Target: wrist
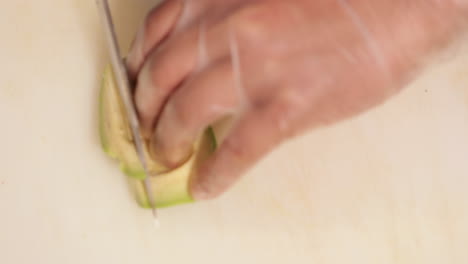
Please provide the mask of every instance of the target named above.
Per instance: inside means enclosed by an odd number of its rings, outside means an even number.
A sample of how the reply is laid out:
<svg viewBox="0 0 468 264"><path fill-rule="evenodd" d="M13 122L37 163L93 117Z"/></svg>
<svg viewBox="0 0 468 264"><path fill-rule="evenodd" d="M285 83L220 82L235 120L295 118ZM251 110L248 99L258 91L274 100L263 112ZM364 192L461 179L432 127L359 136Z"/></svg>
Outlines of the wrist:
<svg viewBox="0 0 468 264"><path fill-rule="evenodd" d="M428 61L434 55L448 47L457 38L466 32L468 19L468 0L394 0L385 8L381 9L381 18L373 24L369 23L373 29L384 53L388 55L389 67L394 75L400 75L410 74Z"/></svg>

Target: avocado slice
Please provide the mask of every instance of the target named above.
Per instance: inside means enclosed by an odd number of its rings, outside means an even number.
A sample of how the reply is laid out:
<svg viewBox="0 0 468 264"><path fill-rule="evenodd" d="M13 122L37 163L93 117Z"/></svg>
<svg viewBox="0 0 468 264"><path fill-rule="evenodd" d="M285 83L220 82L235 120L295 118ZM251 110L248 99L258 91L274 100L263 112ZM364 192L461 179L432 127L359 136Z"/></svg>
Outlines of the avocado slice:
<svg viewBox="0 0 468 264"><path fill-rule="evenodd" d="M142 208L150 208L149 201L143 186L143 181L146 176L132 140L132 135L122 102L118 93L116 81L111 67L107 66L104 71L101 84L99 99L99 126L101 146L104 152L110 157L114 159L120 164L120 168L127 177L129 184L137 202ZM148 143L145 143L145 152L148 162L148 168L150 175L150 191L154 194L156 207L161 208L185 203L194 202L189 192L189 181L196 168L214 152L217 146L216 138L213 130L210 126L194 143L194 152L187 162L175 169L170 171L162 165L151 159L149 154Z"/></svg>

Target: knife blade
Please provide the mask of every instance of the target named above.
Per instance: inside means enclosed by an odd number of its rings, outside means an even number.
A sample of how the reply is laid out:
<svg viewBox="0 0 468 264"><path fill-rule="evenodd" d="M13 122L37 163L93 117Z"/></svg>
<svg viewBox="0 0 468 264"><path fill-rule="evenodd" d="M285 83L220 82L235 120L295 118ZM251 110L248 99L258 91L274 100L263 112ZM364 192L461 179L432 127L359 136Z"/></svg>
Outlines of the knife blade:
<svg viewBox="0 0 468 264"><path fill-rule="evenodd" d="M96 0L96 1L109 48L109 53L112 66L118 86L119 93L124 105L130 126L138 157L141 163L146 176L143 182L144 188L151 207L154 220L156 226L159 226L159 222L156 210L153 194L150 190L150 175L148 171L148 167L146 157L144 153L144 142L141 136L141 133L139 121L132 95L131 94L130 83L127 70L122 59L121 60L120 48L117 39L111 12L107 0Z"/></svg>

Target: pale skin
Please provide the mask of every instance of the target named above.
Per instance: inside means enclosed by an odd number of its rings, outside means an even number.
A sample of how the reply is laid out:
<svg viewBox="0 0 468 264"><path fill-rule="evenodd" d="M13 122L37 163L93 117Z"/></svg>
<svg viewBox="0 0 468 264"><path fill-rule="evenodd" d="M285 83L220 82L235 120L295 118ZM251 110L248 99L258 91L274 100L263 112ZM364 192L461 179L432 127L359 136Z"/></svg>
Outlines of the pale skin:
<svg viewBox="0 0 468 264"><path fill-rule="evenodd" d="M468 0L300 0L166 0L149 13L132 46L127 62L131 77L136 83L135 99L145 135L151 143L154 157L169 167L177 167L191 155L193 142L207 126L228 116L233 120L231 130L214 155L200 167L190 185L190 190L195 199L212 199L225 192L247 171L276 147L287 140L322 126L329 125L360 114L383 103L401 90L422 68L431 56L442 50L461 34L466 23Z"/></svg>

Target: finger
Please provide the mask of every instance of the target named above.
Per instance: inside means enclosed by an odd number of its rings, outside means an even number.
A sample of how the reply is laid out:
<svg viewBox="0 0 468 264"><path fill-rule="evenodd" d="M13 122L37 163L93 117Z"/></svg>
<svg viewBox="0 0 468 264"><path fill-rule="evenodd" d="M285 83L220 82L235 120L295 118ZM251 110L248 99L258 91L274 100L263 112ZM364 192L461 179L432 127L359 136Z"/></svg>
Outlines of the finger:
<svg viewBox="0 0 468 264"><path fill-rule="evenodd" d="M140 29L132 45L126 61L130 77L134 79L142 66L146 57L154 47L158 45L173 29L178 20L182 10L183 4L182 0L168 0L159 5L150 12L145 20L143 25Z"/></svg>
<svg viewBox="0 0 468 264"><path fill-rule="evenodd" d="M192 194L195 199L210 199L215 197L226 191L230 187L250 168L265 155L288 136L290 130L288 128L288 111L284 114L283 110L286 110L283 106L274 104L254 110L248 113L240 121L215 154L209 158L207 162L201 166L196 175L191 181L190 185Z"/></svg>
<svg viewBox="0 0 468 264"><path fill-rule="evenodd" d="M195 76L186 84L175 92L170 98L165 106L157 125L153 138L152 143L153 156L164 164L170 167L176 167L188 158L192 151L192 145L196 138L206 127L229 114L233 114L240 105L240 99L237 95L232 68L230 61L227 59L213 65Z"/></svg>
<svg viewBox="0 0 468 264"><path fill-rule="evenodd" d="M194 30L193 31L182 34L168 42L163 49L153 52L145 63L139 75L135 95L136 106L139 113L142 126L142 130L145 137L149 137L154 126L157 117L167 96L187 77L196 65L197 52L197 46L192 44L197 42L198 31Z"/></svg>
<svg viewBox="0 0 468 264"><path fill-rule="evenodd" d="M220 27L213 27L206 33L202 23L200 27L194 28L187 32L177 36L165 43L164 47L150 55L139 75L135 98L142 124L143 133L148 139L154 127L159 114L167 98L189 75L195 71L202 71L205 66L221 59L229 53L229 47L227 33L220 30Z"/></svg>

